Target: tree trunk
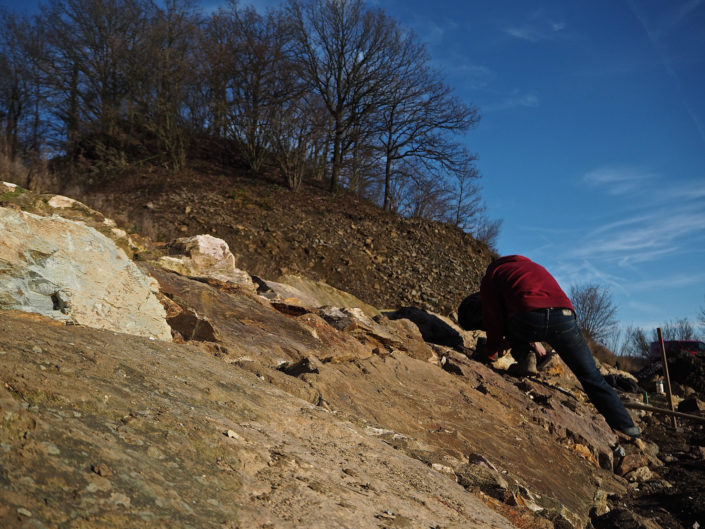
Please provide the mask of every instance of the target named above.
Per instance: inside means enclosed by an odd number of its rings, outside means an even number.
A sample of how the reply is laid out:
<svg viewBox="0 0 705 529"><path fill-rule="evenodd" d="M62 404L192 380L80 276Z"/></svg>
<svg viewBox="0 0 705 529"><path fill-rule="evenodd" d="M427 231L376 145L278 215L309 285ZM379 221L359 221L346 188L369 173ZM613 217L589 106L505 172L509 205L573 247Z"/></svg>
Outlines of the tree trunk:
<svg viewBox="0 0 705 529"><path fill-rule="evenodd" d="M342 162L342 154L341 150L343 133L340 125L336 123L333 146L333 161L331 171L331 177L330 192L333 193L337 191L339 183L339 179Z"/></svg>

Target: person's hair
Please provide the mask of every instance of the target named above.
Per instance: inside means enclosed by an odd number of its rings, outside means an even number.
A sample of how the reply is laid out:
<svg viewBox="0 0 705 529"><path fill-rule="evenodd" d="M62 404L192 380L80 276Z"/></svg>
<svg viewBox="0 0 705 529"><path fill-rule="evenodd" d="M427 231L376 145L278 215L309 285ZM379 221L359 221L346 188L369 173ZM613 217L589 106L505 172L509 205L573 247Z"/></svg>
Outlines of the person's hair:
<svg viewBox="0 0 705 529"><path fill-rule="evenodd" d="M479 291L466 297L460 304L457 311L458 319L458 324L465 330L484 330L482 315L482 307Z"/></svg>

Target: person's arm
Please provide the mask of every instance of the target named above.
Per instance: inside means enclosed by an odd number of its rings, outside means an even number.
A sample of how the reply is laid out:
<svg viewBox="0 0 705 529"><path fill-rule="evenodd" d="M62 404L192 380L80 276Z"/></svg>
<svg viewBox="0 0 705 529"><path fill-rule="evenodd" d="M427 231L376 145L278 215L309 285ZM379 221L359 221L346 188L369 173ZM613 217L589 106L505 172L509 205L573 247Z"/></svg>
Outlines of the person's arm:
<svg viewBox="0 0 705 529"><path fill-rule="evenodd" d="M505 317L499 293L496 288L490 274L486 274L482 279L480 292L482 304L483 321L487 337L484 354L488 357L501 352L506 348L504 341L504 319Z"/></svg>

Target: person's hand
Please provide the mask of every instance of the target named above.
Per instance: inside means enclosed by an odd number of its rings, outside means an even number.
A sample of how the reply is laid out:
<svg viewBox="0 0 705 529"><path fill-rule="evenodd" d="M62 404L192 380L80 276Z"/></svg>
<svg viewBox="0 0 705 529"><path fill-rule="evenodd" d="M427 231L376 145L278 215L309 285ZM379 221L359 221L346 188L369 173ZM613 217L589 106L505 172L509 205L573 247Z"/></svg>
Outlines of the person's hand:
<svg viewBox="0 0 705 529"><path fill-rule="evenodd" d="M486 340L487 339L483 337L479 337L476 343L475 354L479 356L484 356L485 352Z"/></svg>
<svg viewBox="0 0 705 529"><path fill-rule="evenodd" d="M547 354L546 350L543 345L539 342L536 342L532 344L533 351L534 350L538 356L542 357L546 355Z"/></svg>

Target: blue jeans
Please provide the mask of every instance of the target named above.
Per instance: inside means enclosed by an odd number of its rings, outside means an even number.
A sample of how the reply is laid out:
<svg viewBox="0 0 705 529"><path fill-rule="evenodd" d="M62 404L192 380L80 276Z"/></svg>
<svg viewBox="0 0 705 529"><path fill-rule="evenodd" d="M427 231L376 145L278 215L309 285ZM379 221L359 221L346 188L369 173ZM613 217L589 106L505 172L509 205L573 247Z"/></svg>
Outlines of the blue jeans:
<svg viewBox="0 0 705 529"><path fill-rule="evenodd" d="M511 317L507 326L508 337L513 353L515 346L519 355L527 351L531 342L545 342L555 349L560 357L579 380L588 397L612 429L621 430L634 426L633 421L614 389L607 383L597 367L591 352L577 324L573 313L565 314L563 309L538 309Z"/></svg>

